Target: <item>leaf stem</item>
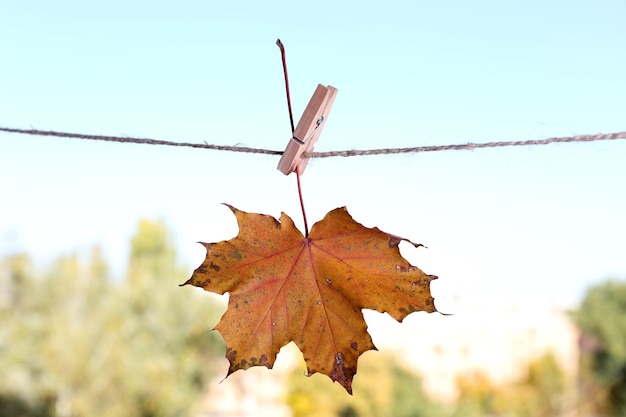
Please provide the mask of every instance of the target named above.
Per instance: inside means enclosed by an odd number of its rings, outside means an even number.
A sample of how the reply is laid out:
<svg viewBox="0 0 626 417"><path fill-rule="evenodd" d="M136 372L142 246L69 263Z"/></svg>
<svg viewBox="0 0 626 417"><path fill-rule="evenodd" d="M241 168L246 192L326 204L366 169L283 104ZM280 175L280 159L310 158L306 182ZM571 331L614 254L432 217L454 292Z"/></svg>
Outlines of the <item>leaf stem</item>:
<svg viewBox="0 0 626 417"><path fill-rule="evenodd" d="M305 233L305 238L309 238L308 237L309 232L307 219L303 200L301 183L300 178L300 165L298 164L295 171L296 173L297 182L299 198L303 216Z"/></svg>
<svg viewBox="0 0 626 417"><path fill-rule="evenodd" d="M280 39L277 39L276 43L280 49L283 67L285 83L288 108L291 126L292 134L295 130L291 104L290 98L290 94L288 76L286 58L285 48Z"/></svg>

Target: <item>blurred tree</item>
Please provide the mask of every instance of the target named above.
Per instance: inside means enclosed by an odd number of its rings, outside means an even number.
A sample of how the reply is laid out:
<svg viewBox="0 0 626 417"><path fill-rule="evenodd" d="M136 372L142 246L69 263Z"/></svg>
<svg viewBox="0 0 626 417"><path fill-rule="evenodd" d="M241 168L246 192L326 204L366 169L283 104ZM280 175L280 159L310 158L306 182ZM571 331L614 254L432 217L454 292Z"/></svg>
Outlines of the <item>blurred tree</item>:
<svg viewBox="0 0 626 417"><path fill-rule="evenodd" d="M215 360L222 355L223 343L217 334L207 330L217 321L220 309L192 289L176 286L188 278L189 273L178 265L171 236L162 222L142 221L132 240L128 271L124 280L111 280L104 258L98 249L94 249L86 263L75 254L59 258L44 274L36 273L26 255L15 256L0 260L0 284L8 289L0 298L0 416L53 416L57 417L110 416L189 416L205 389Z"/></svg>
<svg viewBox="0 0 626 417"><path fill-rule="evenodd" d="M294 371L289 378L287 402L291 408L294 417L320 417L324 416L351 417L373 417L377 416L400 417L444 416L443 408L428 398L424 391L420 378L404 368L392 357L377 352L364 354L359 360L359 370L353 384L354 396L347 395L345 390L325 376L317 374L303 379L302 372Z"/></svg>
<svg viewBox="0 0 626 417"><path fill-rule="evenodd" d="M467 374L458 376L457 379L458 397L456 403L456 409L452 416L465 417L479 417L488 415L492 413L494 399L497 389L483 372L476 371Z"/></svg>
<svg viewBox="0 0 626 417"><path fill-rule="evenodd" d="M575 314L576 320L583 334L582 339L582 368L585 391L581 395L595 399L593 406L596 413L615 416L626 416L626 281L609 280L588 289L579 309Z"/></svg>
<svg viewBox="0 0 626 417"><path fill-rule="evenodd" d="M399 417L435 417L444 415L444 409L430 398L424 390L421 378L400 365L397 361L390 360L388 365L391 367L392 391L392 400L389 413L384 415Z"/></svg>
<svg viewBox="0 0 626 417"><path fill-rule="evenodd" d="M503 388L497 392L494 399L493 408L497 415L509 415L523 417L551 417L561 415L564 409L567 391L565 375L552 353L547 353L534 360L529 364L526 376L519 381Z"/></svg>
<svg viewBox="0 0 626 417"><path fill-rule="evenodd" d="M176 264L176 254L171 236L162 222L155 222L144 220L139 223L137 234L132 238L127 281L121 292L123 307L119 309L115 322L123 349L123 365L115 369L117 383L125 387L125 392L132 397L133 404L136 408L134 415L151 416L166 416L187 415L197 395L206 385L212 360L218 356L223 356L223 343L216 332L208 332L210 324L217 322L219 311L204 297L198 297L200 292L190 288L177 288L188 278L189 272ZM131 321L127 320L128 316L137 318ZM159 381L153 385L147 381Z"/></svg>
<svg viewBox="0 0 626 417"><path fill-rule="evenodd" d="M567 390L565 375L554 357L551 353L546 353L528 364L526 375L516 382L499 386L494 385L485 374L478 372L460 377L458 381L459 395L457 402L457 407L453 415L461 417L503 416L524 417L553 417L563 414Z"/></svg>
<svg viewBox="0 0 626 417"><path fill-rule="evenodd" d="M0 287L4 289L0 294L0 312L7 312L20 307L29 291L28 285L29 283L29 276L31 276L33 267L29 257L25 254L15 254L0 260Z"/></svg>

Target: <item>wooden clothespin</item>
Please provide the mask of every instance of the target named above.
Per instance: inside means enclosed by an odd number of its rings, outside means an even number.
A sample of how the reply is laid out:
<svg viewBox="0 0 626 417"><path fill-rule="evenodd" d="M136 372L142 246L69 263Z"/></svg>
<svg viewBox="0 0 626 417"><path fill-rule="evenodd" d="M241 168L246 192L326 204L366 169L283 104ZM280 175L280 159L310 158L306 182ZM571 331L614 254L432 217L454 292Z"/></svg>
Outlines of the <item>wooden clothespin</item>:
<svg viewBox="0 0 626 417"><path fill-rule="evenodd" d="M298 164L300 174L302 174L308 162L308 158L303 158L302 154L312 152L315 142L317 141L326 122L336 95L338 90L331 86L324 86L319 84L303 113L303 114L280 160L277 168L283 173L287 175L295 171Z"/></svg>

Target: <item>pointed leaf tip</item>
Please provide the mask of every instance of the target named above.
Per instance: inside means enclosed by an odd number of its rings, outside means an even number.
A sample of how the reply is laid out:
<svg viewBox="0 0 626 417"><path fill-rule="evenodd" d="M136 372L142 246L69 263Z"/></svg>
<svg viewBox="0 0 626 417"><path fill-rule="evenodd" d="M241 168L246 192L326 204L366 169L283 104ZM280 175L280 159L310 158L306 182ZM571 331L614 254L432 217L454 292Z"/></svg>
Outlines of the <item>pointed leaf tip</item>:
<svg viewBox="0 0 626 417"><path fill-rule="evenodd" d="M239 210L233 206L227 203L221 203L227 207L234 213L235 213L241 210Z"/></svg>
<svg viewBox="0 0 626 417"><path fill-rule="evenodd" d="M339 352L335 354L335 359L334 363L333 368L330 374L330 378L334 381L339 382L346 390L352 396L352 384L353 378L356 373L356 363L354 368L345 366L345 357L343 353Z"/></svg>

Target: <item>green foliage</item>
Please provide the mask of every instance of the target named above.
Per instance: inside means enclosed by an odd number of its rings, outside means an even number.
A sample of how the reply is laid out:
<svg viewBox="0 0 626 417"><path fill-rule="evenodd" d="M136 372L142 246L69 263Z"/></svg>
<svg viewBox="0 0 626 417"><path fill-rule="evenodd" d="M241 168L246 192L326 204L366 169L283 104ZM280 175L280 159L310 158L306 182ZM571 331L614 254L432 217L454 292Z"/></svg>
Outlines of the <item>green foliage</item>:
<svg viewBox="0 0 626 417"><path fill-rule="evenodd" d="M323 376L315 375L308 379L302 377L300 371L292 374L289 383L288 403L291 407L294 417L320 417L324 416L353 417L391 416L396 417L477 417L496 416L519 417L551 417L563 415L568 389L565 376L552 354L545 354L527 365L525 376L511 384L495 385L484 373L478 372L465 375L458 380L459 396L455 405L445 406L430 399L423 390L421 379L404 368L391 357L376 353L365 354L355 381L353 397L347 395Z"/></svg>
<svg viewBox="0 0 626 417"><path fill-rule="evenodd" d="M444 415L443 408L428 398L423 389L421 379L401 366L391 357L378 352L372 353L368 352L359 359L359 370L353 386L355 396L350 396L337 384L333 384L328 377L318 374L305 379L300 371L295 371L289 377L287 402L293 413L293 417L374 417L378 416L401 417L435 417Z"/></svg>
<svg viewBox="0 0 626 417"><path fill-rule="evenodd" d="M211 321L217 321L218 309L204 298L196 296L192 288L178 288L188 277L188 273L177 264L171 237L163 223L142 221L132 241L128 270L124 279L111 279L103 255L95 248L86 261L75 254L61 257L43 273L38 273L26 255L16 255L0 260L0 286L4 289L0 299L0 416L65 417L100 416L189 416L206 386L214 363L224 345L215 332L208 332Z"/></svg>
<svg viewBox="0 0 626 417"><path fill-rule="evenodd" d="M622 416L626 415L626 281L619 281L609 280L603 283L589 288L579 309L574 315L583 335L583 376L585 380L586 394L598 399L594 404L595 411L608 415Z"/></svg>
<svg viewBox="0 0 626 417"><path fill-rule="evenodd" d="M466 375L461 376L457 378L457 384L459 392L455 411L453 415L460 417L477 417L487 415L492 412L494 399L497 389L483 372L473 372Z"/></svg>
<svg viewBox="0 0 626 417"><path fill-rule="evenodd" d="M458 384L460 393L454 416L464 417L499 416L526 417L551 417L563 414L567 388L565 376L552 354L546 354L533 361L528 365L526 376L515 383L496 387L483 373L475 373L459 378Z"/></svg>

